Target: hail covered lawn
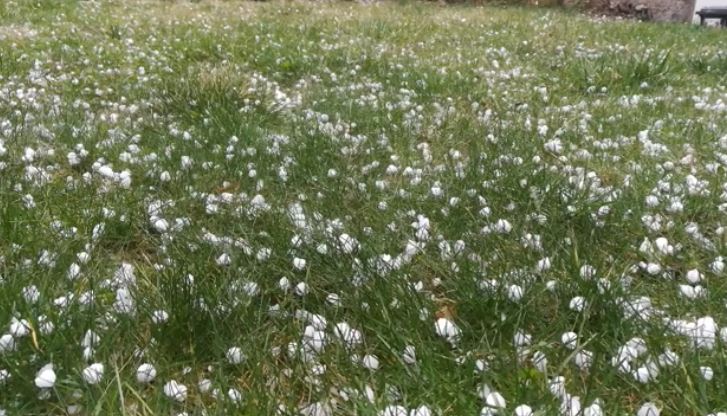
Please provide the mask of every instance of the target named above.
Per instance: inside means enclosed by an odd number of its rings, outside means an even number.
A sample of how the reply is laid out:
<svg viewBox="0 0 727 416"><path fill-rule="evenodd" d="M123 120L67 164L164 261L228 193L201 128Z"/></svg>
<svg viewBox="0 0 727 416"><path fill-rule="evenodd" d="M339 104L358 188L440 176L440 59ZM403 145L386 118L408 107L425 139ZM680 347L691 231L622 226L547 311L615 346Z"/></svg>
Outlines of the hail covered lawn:
<svg viewBox="0 0 727 416"><path fill-rule="evenodd" d="M552 12L488 8L444 8L433 5L119 1L14 0L0 3L0 415L56 414L103 415L211 414L398 415L707 415L727 411L727 228L727 32L679 26L608 22Z"/></svg>

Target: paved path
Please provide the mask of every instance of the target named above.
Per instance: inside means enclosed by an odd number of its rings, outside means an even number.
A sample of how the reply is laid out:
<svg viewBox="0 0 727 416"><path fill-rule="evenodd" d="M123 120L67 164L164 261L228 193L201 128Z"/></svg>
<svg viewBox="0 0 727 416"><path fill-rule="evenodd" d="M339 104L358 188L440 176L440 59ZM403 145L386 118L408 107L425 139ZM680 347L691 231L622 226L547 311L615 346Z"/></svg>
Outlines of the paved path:
<svg viewBox="0 0 727 416"><path fill-rule="evenodd" d="M723 7L727 8L727 0L697 0L695 7L695 12L705 7ZM699 23L699 18L695 13L693 20L695 23Z"/></svg>

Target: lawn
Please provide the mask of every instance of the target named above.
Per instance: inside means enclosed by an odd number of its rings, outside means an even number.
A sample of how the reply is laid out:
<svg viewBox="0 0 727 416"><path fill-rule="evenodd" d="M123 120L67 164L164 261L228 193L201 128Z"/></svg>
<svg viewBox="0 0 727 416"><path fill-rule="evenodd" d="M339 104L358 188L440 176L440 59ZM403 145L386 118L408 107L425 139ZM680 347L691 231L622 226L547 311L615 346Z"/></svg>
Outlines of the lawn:
<svg viewBox="0 0 727 416"><path fill-rule="evenodd" d="M699 416L727 412L727 33L714 28L604 20L554 9L454 6L427 3L276 2L123 0L7 0L0 3L0 415L430 415Z"/></svg>

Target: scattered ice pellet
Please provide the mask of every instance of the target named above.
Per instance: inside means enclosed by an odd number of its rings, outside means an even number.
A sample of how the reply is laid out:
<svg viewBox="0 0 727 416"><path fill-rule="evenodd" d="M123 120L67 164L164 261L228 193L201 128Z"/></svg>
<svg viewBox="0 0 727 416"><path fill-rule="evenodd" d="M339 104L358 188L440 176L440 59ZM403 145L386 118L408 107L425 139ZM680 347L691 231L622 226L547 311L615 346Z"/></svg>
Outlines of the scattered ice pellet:
<svg viewBox="0 0 727 416"><path fill-rule="evenodd" d="M99 383L103 377L104 372L104 368L103 364L99 363L94 363L84 369L82 373L84 380L89 384L93 385Z"/></svg>
<svg viewBox="0 0 727 416"><path fill-rule="evenodd" d="M34 382L37 387L43 389L47 389L51 388L55 385L56 379L56 375L53 368L53 364L47 364L40 369L36 375Z"/></svg>
<svg viewBox="0 0 727 416"><path fill-rule="evenodd" d="M453 344L457 343L461 336L461 331L459 327L452 321L446 318L439 318L435 323L435 331L437 335L444 338L449 342Z"/></svg>
<svg viewBox="0 0 727 416"><path fill-rule="evenodd" d="M136 380L142 384L146 384L152 382L155 378L157 374L157 371L154 366L148 363L144 363L139 366L136 371Z"/></svg>
<svg viewBox="0 0 727 416"><path fill-rule="evenodd" d="M175 401L179 402L183 402L186 400L188 391L187 387L185 385L181 384L174 380L172 380L164 384L163 389L164 394L169 398Z"/></svg>

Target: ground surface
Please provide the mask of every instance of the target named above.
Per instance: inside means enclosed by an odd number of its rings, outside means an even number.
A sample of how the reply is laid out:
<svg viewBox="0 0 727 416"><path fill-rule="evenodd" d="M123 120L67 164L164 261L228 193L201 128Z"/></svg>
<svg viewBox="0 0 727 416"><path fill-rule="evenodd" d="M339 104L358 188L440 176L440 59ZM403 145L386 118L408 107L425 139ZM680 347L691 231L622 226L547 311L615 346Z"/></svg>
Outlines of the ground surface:
<svg viewBox="0 0 727 416"><path fill-rule="evenodd" d="M43 0L0 2L0 350L0 414L241 414L325 414L566 415L702 415L727 410L727 279L724 260L727 199L727 31L676 25L592 22L585 17L532 10L415 5Z"/></svg>

